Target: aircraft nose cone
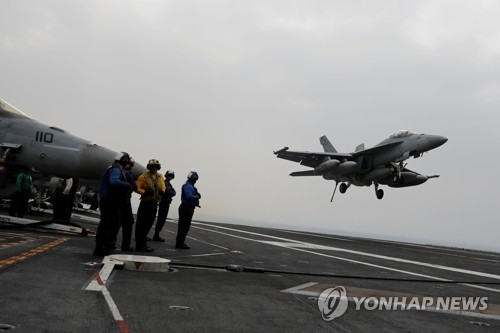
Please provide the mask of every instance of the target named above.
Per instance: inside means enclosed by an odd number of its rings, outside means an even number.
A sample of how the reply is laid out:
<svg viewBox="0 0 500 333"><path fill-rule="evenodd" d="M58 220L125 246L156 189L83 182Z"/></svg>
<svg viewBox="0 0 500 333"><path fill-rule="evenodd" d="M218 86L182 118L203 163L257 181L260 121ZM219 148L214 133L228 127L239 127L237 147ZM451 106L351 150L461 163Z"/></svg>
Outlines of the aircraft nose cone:
<svg viewBox="0 0 500 333"><path fill-rule="evenodd" d="M135 179L137 180L140 175L148 171L143 165L139 164L136 162L134 166L131 171L134 178Z"/></svg>
<svg viewBox="0 0 500 333"><path fill-rule="evenodd" d="M80 174L78 176L84 179L100 180L102 176L108 167L112 164L117 153L114 151L102 146L94 145L88 145L84 150L82 158L82 165ZM147 171L145 167L140 164L136 162L134 168L131 170L136 180L138 176L144 172Z"/></svg>
<svg viewBox="0 0 500 333"><path fill-rule="evenodd" d="M104 147L92 144L86 147L83 151L81 169L79 177L85 179L100 180L105 170L110 166L114 159L116 152Z"/></svg>
<svg viewBox="0 0 500 333"><path fill-rule="evenodd" d="M448 141L448 138L444 137L445 136L434 135L430 135L427 137L427 141L431 150L438 147L442 145Z"/></svg>

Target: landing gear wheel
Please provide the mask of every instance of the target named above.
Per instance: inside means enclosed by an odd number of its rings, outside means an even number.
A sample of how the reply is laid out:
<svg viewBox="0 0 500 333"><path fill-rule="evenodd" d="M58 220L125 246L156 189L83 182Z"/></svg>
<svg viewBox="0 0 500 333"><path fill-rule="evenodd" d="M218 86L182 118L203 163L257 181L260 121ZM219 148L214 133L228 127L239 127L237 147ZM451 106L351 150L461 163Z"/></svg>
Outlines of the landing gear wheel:
<svg viewBox="0 0 500 333"><path fill-rule="evenodd" d="M378 199L382 199L384 195L384 191L381 189L380 189L376 191L376 196Z"/></svg>
<svg viewBox="0 0 500 333"><path fill-rule="evenodd" d="M342 193L342 194L346 192L348 187L345 183L341 183L340 187L339 188L340 193Z"/></svg>

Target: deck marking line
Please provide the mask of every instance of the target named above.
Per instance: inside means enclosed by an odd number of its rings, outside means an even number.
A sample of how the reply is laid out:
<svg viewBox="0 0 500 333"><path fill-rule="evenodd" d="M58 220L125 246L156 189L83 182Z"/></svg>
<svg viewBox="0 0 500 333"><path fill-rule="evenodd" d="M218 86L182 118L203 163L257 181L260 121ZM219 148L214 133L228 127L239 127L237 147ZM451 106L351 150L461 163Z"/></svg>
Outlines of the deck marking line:
<svg viewBox="0 0 500 333"><path fill-rule="evenodd" d="M116 323L119 329L120 333L130 333L128 326L123 318L120 313L119 310L106 287L106 283L109 277L112 272L115 265L123 264L122 262L110 259L106 256L102 261L104 265L99 272L94 272L94 278L84 290L91 291L100 291L103 295L106 301Z"/></svg>
<svg viewBox="0 0 500 333"><path fill-rule="evenodd" d="M37 255L46 251L53 247L57 246L66 241L70 239L63 237L64 238L59 238L53 241L31 250L27 251L15 256L6 259L0 260L0 269L1 269L7 266L12 265L25 260L35 255Z"/></svg>
<svg viewBox="0 0 500 333"><path fill-rule="evenodd" d="M292 240L288 240L287 246L280 242L265 241L253 239L245 237L227 233L220 231L198 227L195 226L195 228L225 235L232 237L246 240L261 243L282 247L303 252L350 262L391 271L394 271L410 275L428 278L434 280L451 282L452 280L413 272L369 263L325 254L302 249L297 247L297 245L306 245L309 243L300 242ZM500 276L496 275L472 271L457 269L451 267L422 263L438 269L456 271L465 271L469 274L477 275L481 276L482 274L490 276L494 276L495 279L500 279ZM235 231L243 233L255 234L261 236L272 238L278 238L284 240L283 238L266 235L223 227L216 227L222 229ZM487 290L500 293L500 290L481 286L469 284L460 284L472 288ZM419 262L415 262L408 260L390 257L385 257L389 260L394 260L396 261L401 260L411 264L419 264ZM353 251L361 255L370 256L370 254L357 251ZM347 253L352 250L346 250ZM204 223L196 223L200 225ZM381 258L385 256L377 256ZM318 246L314 244L309 245Z"/></svg>
<svg viewBox="0 0 500 333"><path fill-rule="evenodd" d="M500 275L492 274L469 270L439 265L432 264L399 258L379 255L358 251L340 248L336 247L324 246L311 243L301 242L294 240L251 232L223 227L215 226L218 228L256 235L282 240L287 242L284 247L290 248L295 247L302 247L306 248L327 250L343 252L382 259L392 261L424 266L443 270L447 270L460 273L485 277L493 279L500 280ZM254 241L279 246L278 242L264 241L252 239ZM214 230L199 228L204 230L217 232ZM206 225L202 223L197 222L197 224ZM230 235L234 237L239 237L234 235Z"/></svg>

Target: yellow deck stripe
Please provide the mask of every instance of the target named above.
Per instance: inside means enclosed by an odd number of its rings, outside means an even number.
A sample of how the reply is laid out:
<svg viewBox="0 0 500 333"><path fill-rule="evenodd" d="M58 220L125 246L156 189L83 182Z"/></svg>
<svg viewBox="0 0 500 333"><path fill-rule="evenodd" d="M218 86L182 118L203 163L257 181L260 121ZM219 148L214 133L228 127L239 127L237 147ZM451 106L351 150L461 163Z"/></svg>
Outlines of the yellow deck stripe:
<svg viewBox="0 0 500 333"><path fill-rule="evenodd" d="M7 266L12 265L27 259L31 257L41 253L66 241L70 239L68 238L58 238L58 239L34 249L25 252L7 259L0 260L0 269L1 269Z"/></svg>

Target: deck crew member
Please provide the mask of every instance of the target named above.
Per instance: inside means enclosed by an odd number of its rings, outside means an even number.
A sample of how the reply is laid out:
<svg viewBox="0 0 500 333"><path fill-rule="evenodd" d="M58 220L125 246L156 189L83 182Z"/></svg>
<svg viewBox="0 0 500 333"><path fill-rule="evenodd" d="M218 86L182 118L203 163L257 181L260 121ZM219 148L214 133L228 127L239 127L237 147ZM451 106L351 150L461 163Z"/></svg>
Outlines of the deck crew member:
<svg viewBox="0 0 500 333"><path fill-rule="evenodd" d="M182 186L181 204L179 207L179 213L178 230L175 247L179 249L187 249L191 248L184 242L189 231L194 211L196 207L200 207L199 202L201 196L198 191L196 187L194 186L198 179L199 178L197 172L191 171L188 175L186 183Z"/></svg>
<svg viewBox="0 0 500 333"><path fill-rule="evenodd" d="M136 183L137 185L137 192L141 195L139 207L137 213L137 220L135 232L136 244L136 251L151 252L154 250L147 245L147 236L155 220L159 202L164 194L166 189L163 175L158 172L161 168L161 164L157 159L152 159L148 162L147 167L148 171L140 175Z"/></svg>
<svg viewBox="0 0 500 333"><path fill-rule="evenodd" d="M132 251L131 242L132 231L134 222L134 217L133 215L131 201L132 193L137 191L137 186L133 175L131 171L134 166L135 162L131 156L130 162L124 169L125 177L127 181L131 186L128 199L122 208L121 214L122 220L122 236L121 251Z"/></svg>
<svg viewBox="0 0 500 333"><path fill-rule="evenodd" d="M9 215L11 216L23 218L27 210L29 199L32 194L32 178L30 174L30 170L26 169L21 171L18 175L16 179L16 191L13 199L12 199L9 211Z"/></svg>
<svg viewBox="0 0 500 333"><path fill-rule="evenodd" d="M172 199L176 194L176 192L171 183L171 182L175 177L174 171L168 170L165 174L165 179L166 191L161 200L158 207L158 214L157 221L155 229L155 233L152 239L154 241L164 242L164 238L160 237L160 233L166 221Z"/></svg>
<svg viewBox="0 0 500 333"><path fill-rule="evenodd" d="M130 161L130 157L128 153L123 152L117 154L114 162L105 172L101 180L99 194L100 192L99 210L100 208L100 222L96 234L96 246L94 251L94 255L101 256L105 256L111 254L115 247L116 237L121 221L121 209L129 199L129 195L132 188L127 181L123 170Z"/></svg>

